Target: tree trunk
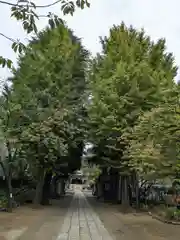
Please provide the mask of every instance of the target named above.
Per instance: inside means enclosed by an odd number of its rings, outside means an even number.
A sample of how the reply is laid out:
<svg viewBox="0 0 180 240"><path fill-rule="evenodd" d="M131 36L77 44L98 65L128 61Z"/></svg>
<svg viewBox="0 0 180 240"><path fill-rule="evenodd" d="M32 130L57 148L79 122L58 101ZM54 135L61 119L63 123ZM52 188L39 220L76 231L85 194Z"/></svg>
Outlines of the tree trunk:
<svg viewBox="0 0 180 240"><path fill-rule="evenodd" d="M52 176L52 171L48 172L46 172L44 180L43 189L42 195L42 199L41 204L44 205L48 205L51 203L49 202L50 196L50 191Z"/></svg>
<svg viewBox="0 0 180 240"><path fill-rule="evenodd" d="M65 194L65 190L66 186L64 178L63 180L63 192L62 193L64 197Z"/></svg>
<svg viewBox="0 0 180 240"><path fill-rule="evenodd" d="M101 198L103 193L101 192L103 192L102 189L103 188L102 183L103 182L99 181L97 183L97 198L100 199Z"/></svg>
<svg viewBox="0 0 180 240"><path fill-rule="evenodd" d="M140 197L139 184L139 177L137 173L136 176L136 181L135 179L136 183L136 208L138 209L140 206Z"/></svg>
<svg viewBox="0 0 180 240"><path fill-rule="evenodd" d="M42 199L43 188L44 180L44 176L45 174L44 169L40 169L39 171L38 178L38 182L37 182L35 195L33 203L35 204L33 205L39 205L41 203Z"/></svg>
<svg viewBox="0 0 180 240"><path fill-rule="evenodd" d="M121 204L125 207L129 205L129 201L128 186L128 180L127 182L128 178L127 180L128 177L127 176L123 176L122 179L122 200Z"/></svg>
<svg viewBox="0 0 180 240"><path fill-rule="evenodd" d="M7 209L8 207L8 212L12 212L13 204L12 205L13 199L12 189L11 178L11 172L9 168L9 174L8 174L2 161L0 159L0 166L1 166L4 173L6 183L7 187L7 196L8 204Z"/></svg>
<svg viewBox="0 0 180 240"><path fill-rule="evenodd" d="M57 178L55 175L52 179L52 181L51 185L52 183L51 188L51 197L54 199L56 199L57 195L56 190L56 184Z"/></svg>
<svg viewBox="0 0 180 240"><path fill-rule="evenodd" d="M121 203L121 199L122 201L121 197L122 193L121 195L122 191L122 178L119 174L118 190L118 203Z"/></svg>
<svg viewBox="0 0 180 240"><path fill-rule="evenodd" d="M62 178L59 178L56 184L56 190L58 198L60 198L62 193L62 186L63 188L62 183Z"/></svg>
<svg viewBox="0 0 180 240"><path fill-rule="evenodd" d="M10 175L7 180L8 190L8 212L12 212L13 206L13 197L12 188L11 179L11 175Z"/></svg>

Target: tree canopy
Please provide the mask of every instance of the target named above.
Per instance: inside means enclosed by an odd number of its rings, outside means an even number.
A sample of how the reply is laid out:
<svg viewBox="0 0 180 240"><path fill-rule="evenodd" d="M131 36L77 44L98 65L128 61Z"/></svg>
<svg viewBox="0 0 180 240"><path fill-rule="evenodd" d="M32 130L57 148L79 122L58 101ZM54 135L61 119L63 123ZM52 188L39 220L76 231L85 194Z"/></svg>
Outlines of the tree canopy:
<svg viewBox="0 0 180 240"><path fill-rule="evenodd" d="M134 137L137 144L141 144L140 136L135 133L141 129L141 134L146 134L142 128L142 119L146 118L147 128L150 123L146 116L163 106L170 106L176 104L178 95L177 87L173 79L176 74L177 68L174 64L174 59L171 53L166 53L165 39L160 39L155 43L145 34L144 30L138 31L131 26L127 28L123 22L122 25L111 27L109 37L101 38L102 49L102 53L97 56L92 63L90 78L90 87L92 95L91 102L89 108L89 116L91 125L91 129L89 137L93 145L94 156L91 160L117 168L123 172L132 170L132 164L130 164L132 156L127 154L127 148L138 152L133 155L133 162L135 157L137 163L139 160L139 155L142 149L138 148L134 144ZM139 164L133 166L138 171ZM149 152L151 147L145 144ZM143 152L146 151L143 144ZM154 152L158 158L158 152ZM145 135L148 139L148 134Z"/></svg>
<svg viewBox="0 0 180 240"><path fill-rule="evenodd" d="M6 145L8 155L5 160L6 166L1 159L0 162L3 168L8 166L7 176L12 176L16 165L20 165L19 174L29 171L38 183L37 192L41 192L44 175L50 170L60 169L66 174L71 173L81 167L81 157L88 141L92 146L92 150L88 150L90 160L101 167L105 166L115 168L121 173L126 174L134 173L143 178L160 178L166 176L171 176L175 179L180 179L179 170L180 166L179 153L179 86L174 80L177 70L172 53L166 53L165 39L160 39L155 43L145 34L144 30L137 30L131 26L127 27L123 22L118 26L113 26L110 30L108 37L101 38L102 52L90 61L90 54L83 46L80 39L64 24L51 25L31 39L25 51L21 53L18 59L18 68L13 70L13 77L9 79L0 100L1 104L1 126L2 138Z"/></svg>
<svg viewBox="0 0 180 240"><path fill-rule="evenodd" d="M16 152L25 158L32 173L35 179L43 178L45 172L61 164L67 163L66 173L71 172L79 168L81 164L81 158L83 151L84 141L83 137L85 130L83 125L86 117L86 112L84 106L84 102L86 98L86 70L88 62L89 52L81 45L81 40L76 37L71 30L64 25L60 25L55 28L48 28L38 34L37 37L32 39L27 48L26 54L21 54L18 63L18 69L14 71L14 76L9 80L11 87L6 86L2 100L5 104L2 104L2 126L6 140L6 144L9 149L9 153Z"/></svg>

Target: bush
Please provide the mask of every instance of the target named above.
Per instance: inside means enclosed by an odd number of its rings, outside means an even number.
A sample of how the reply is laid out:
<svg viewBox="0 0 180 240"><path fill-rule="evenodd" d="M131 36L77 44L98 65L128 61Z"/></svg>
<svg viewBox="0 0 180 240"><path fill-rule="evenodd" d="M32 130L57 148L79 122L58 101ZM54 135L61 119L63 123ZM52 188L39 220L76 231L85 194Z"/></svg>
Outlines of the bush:
<svg viewBox="0 0 180 240"><path fill-rule="evenodd" d="M168 220L175 220L180 221L180 210L175 207L171 207L170 209L169 207L166 211L165 215Z"/></svg>
<svg viewBox="0 0 180 240"><path fill-rule="evenodd" d="M7 207L8 200L7 199L6 192L2 190L0 190L0 209L3 209Z"/></svg>
<svg viewBox="0 0 180 240"><path fill-rule="evenodd" d="M175 220L180 221L180 210L179 209L175 209L177 210L174 212L174 218Z"/></svg>

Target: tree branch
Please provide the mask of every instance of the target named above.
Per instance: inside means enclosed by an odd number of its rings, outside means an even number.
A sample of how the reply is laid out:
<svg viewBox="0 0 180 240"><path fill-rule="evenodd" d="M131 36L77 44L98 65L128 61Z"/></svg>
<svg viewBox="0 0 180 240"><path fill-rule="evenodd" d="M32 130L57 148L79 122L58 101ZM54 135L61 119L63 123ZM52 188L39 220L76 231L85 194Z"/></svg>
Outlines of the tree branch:
<svg viewBox="0 0 180 240"><path fill-rule="evenodd" d="M63 0L58 0L53 3L45 5L36 5L36 8L47 8L53 6L62 1ZM4 1L2 1L0 0L0 4L3 4L16 7L21 6L28 6L23 4L12 3ZM34 6L30 6L28 7L32 7Z"/></svg>
<svg viewBox="0 0 180 240"><path fill-rule="evenodd" d="M16 42L18 41L14 39L10 37L9 37L4 34L0 32L0 36L1 36L14 43L15 42ZM38 18L49 18L49 16L47 15L38 15ZM0 2L1 2L1 1L0 0Z"/></svg>
<svg viewBox="0 0 180 240"><path fill-rule="evenodd" d="M12 42L16 42L16 40L15 40L12 38L11 38L0 32L0 36L1 36Z"/></svg>

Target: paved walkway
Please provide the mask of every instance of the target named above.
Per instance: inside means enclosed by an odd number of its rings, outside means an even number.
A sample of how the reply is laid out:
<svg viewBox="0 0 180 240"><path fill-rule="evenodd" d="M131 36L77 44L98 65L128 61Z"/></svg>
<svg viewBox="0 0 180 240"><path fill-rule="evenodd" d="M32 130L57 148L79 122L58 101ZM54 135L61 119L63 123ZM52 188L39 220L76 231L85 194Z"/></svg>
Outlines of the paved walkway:
<svg viewBox="0 0 180 240"><path fill-rule="evenodd" d="M82 192L81 190L75 189L75 194L69 209L65 217L61 230L57 239L58 240L112 240L112 237L111 237L96 213L93 210L87 201L86 198Z"/></svg>

